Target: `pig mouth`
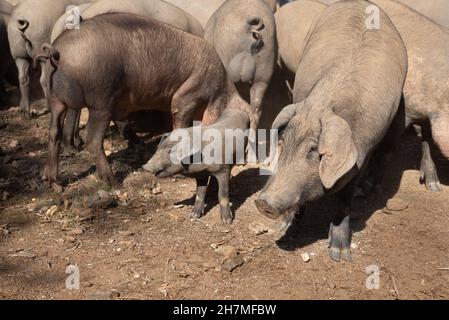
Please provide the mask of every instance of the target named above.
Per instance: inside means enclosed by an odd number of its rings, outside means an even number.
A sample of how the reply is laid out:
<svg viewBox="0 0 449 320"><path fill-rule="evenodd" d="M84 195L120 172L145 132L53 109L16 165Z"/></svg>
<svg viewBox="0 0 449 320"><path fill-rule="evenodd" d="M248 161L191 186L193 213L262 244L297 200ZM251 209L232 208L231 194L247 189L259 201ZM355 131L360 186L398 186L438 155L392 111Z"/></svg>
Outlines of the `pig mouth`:
<svg viewBox="0 0 449 320"><path fill-rule="evenodd" d="M279 217L284 213L279 210L269 205L267 201L262 199L256 199L255 202L257 208L260 213L266 217L270 219L275 220L279 218Z"/></svg>
<svg viewBox="0 0 449 320"><path fill-rule="evenodd" d="M170 174L170 173L164 170L159 170L161 171L158 171L154 173L155 177L160 178L167 178L173 175Z"/></svg>
<svg viewBox="0 0 449 320"><path fill-rule="evenodd" d="M266 217L273 220L279 219L280 217L289 216L293 214L298 210L299 206L299 202L291 207L282 210L269 205L267 201L263 199L256 199L255 202L257 208L260 213Z"/></svg>

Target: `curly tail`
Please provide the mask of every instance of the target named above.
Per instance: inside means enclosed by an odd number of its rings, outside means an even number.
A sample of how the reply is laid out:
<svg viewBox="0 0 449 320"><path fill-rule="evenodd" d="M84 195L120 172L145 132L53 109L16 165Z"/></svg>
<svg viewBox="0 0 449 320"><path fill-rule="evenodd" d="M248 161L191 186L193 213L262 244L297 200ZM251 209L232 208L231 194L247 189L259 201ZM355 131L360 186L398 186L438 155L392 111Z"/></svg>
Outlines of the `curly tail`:
<svg viewBox="0 0 449 320"><path fill-rule="evenodd" d="M35 56L33 60L33 67L36 68L37 64L43 62L49 61L54 69L57 69L60 57L60 54L58 50L54 48L51 44L45 43L41 46L41 53Z"/></svg>

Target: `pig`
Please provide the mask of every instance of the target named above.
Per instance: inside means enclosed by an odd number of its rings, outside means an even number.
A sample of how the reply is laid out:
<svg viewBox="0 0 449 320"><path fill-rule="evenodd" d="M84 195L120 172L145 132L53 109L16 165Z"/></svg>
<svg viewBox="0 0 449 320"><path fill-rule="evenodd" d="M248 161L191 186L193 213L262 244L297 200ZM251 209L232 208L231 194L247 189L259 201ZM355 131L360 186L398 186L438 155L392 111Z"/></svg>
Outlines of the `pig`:
<svg viewBox="0 0 449 320"><path fill-rule="evenodd" d="M449 4L447 0L433 0L429 1L423 0L389 0L394 1L401 3L432 20L441 26L449 29ZM343 0L319 0L322 4L330 5Z"/></svg>
<svg viewBox="0 0 449 320"><path fill-rule="evenodd" d="M12 56L18 69L21 98L20 99L20 109L23 114L29 116L30 114L30 79L29 77L30 63L39 51L42 44L50 41L51 32L54 24L57 20L65 11L69 5L78 5L87 2L86 0L22 0L12 13L11 18L8 24L8 37ZM44 78L41 76L41 83L45 89Z"/></svg>
<svg viewBox="0 0 449 320"><path fill-rule="evenodd" d="M86 20L101 14L108 13L130 13L137 14L163 22L187 32L203 37L203 29L200 23L192 16L184 11L173 5L160 0L99 0L94 3L86 4L79 7L79 13L82 19ZM72 153L76 151L81 143L78 132L79 112L70 109L67 114L66 125L64 126L63 143L65 152ZM53 29L51 40L52 42L65 30L66 22L70 15L65 13L56 23ZM117 123L123 132L127 132L127 121Z"/></svg>
<svg viewBox="0 0 449 320"><path fill-rule="evenodd" d="M446 28L449 28L449 4L447 0L433 0L429 1L417 0L395 0L415 10L420 13L429 18L438 24Z"/></svg>
<svg viewBox="0 0 449 320"><path fill-rule="evenodd" d="M377 5L386 12L397 28L406 46L409 59L409 65L404 90L404 116L403 122L395 123L395 127L388 140L385 148L386 160L390 157L402 133L411 125L421 125L422 155L420 166L420 179L425 185L426 189L432 192L437 192L442 190L436 167L430 152L430 145L434 141L444 156L449 159L448 144L449 146L449 134L446 128L449 126L449 89L446 84L449 71L449 65L447 61L449 54L449 35L447 30L417 12L398 2L385 0L373 0L372 2ZM299 9L297 13L289 19L282 20L283 27L278 29L281 37L283 33L282 28L288 29L300 24L310 16L309 12ZM305 41L292 41L284 47L291 52L300 52ZM299 66L299 60L287 59L291 62L288 69L295 70ZM298 1L298 8L300 0L287 5L279 10L280 12ZM312 25L304 25L300 28L309 30ZM376 180L380 181L383 174L379 174ZM379 161L385 161L383 156L379 156ZM284 46L281 39L278 46ZM301 34L307 31L297 31ZM329 1L333 3L338 1Z"/></svg>
<svg viewBox="0 0 449 320"><path fill-rule="evenodd" d="M191 219L200 219L204 213L205 199L209 181L214 176L218 182L218 195L222 222L228 224L232 224L234 216L231 209L229 198L229 186L232 167L234 163L243 163L244 159L244 150L247 140L248 134L246 134L251 122L252 111L248 112L242 109L231 106L223 111L222 115L214 124L198 129L204 132L211 132L210 129L215 130L213 137L213 142L217 143L216 138L221 142L216 145L223 148L222 153L213 161L193 162L193 154L200 151L191 149L190 154L184 155L187 157L181 162L173 162L171 158L171 154L180 154L183 144L177 141L177 131L173 132L161 142L152 158L143 167L143 169L152 173L157 177L164 178L179 174L189 177L195 178L197 187L195 202L193 211L191 215ZM225 161L226 149L230 144L232 148L232 161ZM199 139L203 140L201 150L205 150L205 146L211 141L204 138L205 133L199 133ZM195 132L194 128L190 127L184 131L188 134L190 142L193 141ZM234 141L228 139L226 132L228 130L233 130ZM190 149L190 143L186 146Z"/></svg>
<svg viewBox="0 0 449 320"><path fill-rule="evenodd" d="M422 157L420 167L420 178L428 190L435 192L442 191L436 167L431 155L429 146L433 141L446 159L449 159L449 89L448 85L449 65L448 61L449 53L449 31L403 4L392 1L374 0L373 2L385 11L398 29L407 48L409 60L409 66L404 90L405 116L402 125L403 130L398 130L396 140L409 125L421 125L422 131Z"/></svg>
<svg viewBox="0 0 449 320"><path fill-rule="evenodd" d="M275 17L277 36L277 40L279 48L279 57L281 64L287 68L290 72L295 73L298 67L302 50L305 43L305 40L309 32L314 26L320 15L328 6L312 0L296 0L298 1L293 1L283 6L275 13Z"/></svg>
<svg viewBox="0 0 449 320"><path fill-rule="evenodd" d="M269 83L273 74L277 53L276 29L273 12L263 0L227 0L212 16L206 25L204 37L213 44L225 67L231 80L238 85L249 85L250 103L257 116L256 125L260 117L262 102Z"/></svg>
<svg viewBox="0 0 449 320"><path fill-rule="evenodd" d="M13 10L13 6L4 0L0 0L0 93L3 93L4 89L3 84L8 81L8 82L12 82L8 76L14 72L14 61L11 55L9 45L7 33L7 27L11 14Z"/></svg>
<svg viewBox="0 0 449 320"><path fill-rule="evenodd" d="M177 7L171 4L161 0L100 0L95 2L80 6L79 10L82 19L88 19L104 13L130 13L137 14L163 22L187 32L199 36L203 36L203 29L198 20L191 15ZM65 29L66 21L68 17L66 13L58 20L53 29L51 39L52 43Z"/></svg>
<svg viewBox="0 0 449 320"><path fill-rule="evenodd" d="M226 0L206 0L208 1L200 0L164 0L167 2L173 4L189 13L198 19L201 24L204 28L210 18ZM272 10L274 12L279 4L277 0L264 0Z"/></svg>
<svg viewBox="0 0 449 320"><path fill-rule="evenodd" d="M373 153L386 134L398 110L407 70L407 54L405 46L397 30L386 14L381 10L382 29L367 29L365 11L371 3L367 1L355 0L342 2L326 8L308 37L296 75L294 89L293 104L283 108L271 127L280 130L280 149L277 170L270 178L255 201L258 211L273 220L291 212L297 207L316 200L328 194L335 194L341 205L333 215L329 231L330 257L336 261L351 261L350 244L351 240L350 217L354 191Z"/></svg>
<svg viewBox="0 0 449 320"><path fill-rule="evenodd" d="M115 13L102 15L83 21L79 30L67 30L56 39L53 45L45 44L36 60L46 62L47 83L51 83L49 99L51 114L49 138L49 155L44 171L43 178L53 184L57 176L59 148L63 126L63 120L68 108L80 109L87 105L89 112L86 145L95 162L99 177L112 185L117 185L103 150L103 140L111 120L125 120L129 113L135 111L156 109L171 113L174 129L188 127L195 118L201 120L206 124L213 123L229 103L247 105L240 97L233 83L228 80L225 70L216 51L208 41L165 24L138 15Z"/></svg>

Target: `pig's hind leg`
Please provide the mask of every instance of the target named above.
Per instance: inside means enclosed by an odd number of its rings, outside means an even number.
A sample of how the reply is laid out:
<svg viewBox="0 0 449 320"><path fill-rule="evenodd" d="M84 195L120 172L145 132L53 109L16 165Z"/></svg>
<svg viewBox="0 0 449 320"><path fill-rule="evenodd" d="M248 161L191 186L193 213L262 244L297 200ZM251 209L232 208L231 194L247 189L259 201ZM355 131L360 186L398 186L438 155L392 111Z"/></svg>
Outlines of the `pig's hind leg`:
<svg viewBox="0 0 449 320"><path fill-rule="evenodd" d="M234 217L231 209L231 205L229 199L229 188L231 171L231 167L226 167L214 174L218 182L219 189L218 194L219 203L222 222L228 224L232 224Z"/></svg>
<svg viewBox="0 0 449 320"><path fill-rule="evenodd" d="M89 152L94 160L99 178L103 180L112 186L117 186L118 184L109 165L104 151L103 144L104 138L109 127L112 116L109 111L102 111L104 110L110 110L106 108L102 110L90 110L88 123L87 124L87 138L86 144Z"/></svg>
<svg viewBox="0 0 449 320"><path fill-rule="evenodd" d="M208 177L197 177L196 180L197 187L194 208L191 217L192 220L200 219L204 213L205 200L208 184Z"/></svg>
<svg viewBox="0 0 449 320"><path fill-rule="evenodd" d="M67 106L58 100L52 99L50 106L51 111L50 124L48 146L48 159L44 169L42 180L47 180L51 184L56 182L57 175L58 171L58 161L60 150L60 146L62 138L62 133L65 115L67 110Z"/></svg>
<svg viewBox="0 0 449 320"><path fill-rule="evenodd" d="M422 157L420 167L420 179L422 183L425 183L427 190L437 192L442 190L438 176L435 164L432 158L430 147L432 143L432 138L430 128L426 125L421 126L422 150Z"/></svg>

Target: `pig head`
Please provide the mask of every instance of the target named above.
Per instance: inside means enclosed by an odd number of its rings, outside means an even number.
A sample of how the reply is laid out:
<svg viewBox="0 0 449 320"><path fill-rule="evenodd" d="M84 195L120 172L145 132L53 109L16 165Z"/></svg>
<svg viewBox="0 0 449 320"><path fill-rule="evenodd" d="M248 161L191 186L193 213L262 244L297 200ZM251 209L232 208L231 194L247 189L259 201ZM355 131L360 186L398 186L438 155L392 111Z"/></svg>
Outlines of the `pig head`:
<svg viewBox="0 0 449 320"><path fill-rule="evenodd" d="M270 218L275 219L293 210L299 205L318 199L326 193L338 191L345 183L353 177L359 153L352 137L352 131L348 123L341 117L331 110L327 110L318 116L305 112L299 112L303 106L304 102L300 102L286 107L278 116L273 124L273 128L279 130L279 157L277 171L270 178L255 202L260 212Z"/></svg>

